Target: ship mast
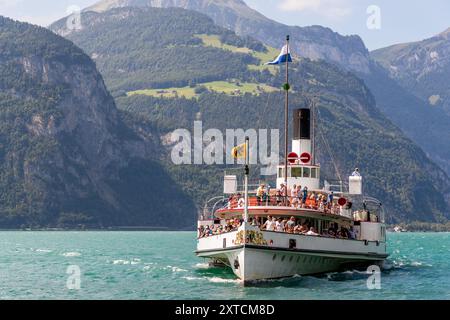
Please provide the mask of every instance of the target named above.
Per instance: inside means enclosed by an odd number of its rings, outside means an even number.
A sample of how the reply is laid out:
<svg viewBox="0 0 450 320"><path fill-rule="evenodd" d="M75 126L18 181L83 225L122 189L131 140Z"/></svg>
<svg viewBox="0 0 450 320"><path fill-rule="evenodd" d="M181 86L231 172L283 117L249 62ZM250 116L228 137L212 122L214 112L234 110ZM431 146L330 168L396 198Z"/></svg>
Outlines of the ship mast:
<svg viewBox="0 0 450 320"><path fill-rule="evenodd" d="M244 222L248 224L249 219L248 206L249 206L248 195L248 187L249 167L249 137L246 137L245 142L245 166L244 191L245 202L244 207Z"/></svg>
<svg viewBox="0 0 450 320"><path fill-rule="evenodd" d="M289 82L289 43L290 37L288 34L286 37L286 49L287 47L286 56L286 82L283 87L285 91L285 161L284 165L285 167L284 171L285 185L285 205L287 205L288 187L288 124L289 102L289 91L290 87Z"/></svg>

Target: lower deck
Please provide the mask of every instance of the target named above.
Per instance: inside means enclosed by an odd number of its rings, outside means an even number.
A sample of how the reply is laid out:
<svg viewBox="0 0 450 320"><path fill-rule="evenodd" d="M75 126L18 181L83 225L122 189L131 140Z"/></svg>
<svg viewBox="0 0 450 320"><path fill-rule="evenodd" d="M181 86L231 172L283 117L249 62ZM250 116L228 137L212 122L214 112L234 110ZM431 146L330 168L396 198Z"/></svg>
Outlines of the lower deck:
<svg viewBox="0 0 450 320"><path fill-rule="evenodd" d="M382 242L326 238L320 237L251 230L246 230L242 228L236 232L199 239L196 255L205 259L228 266L235 274L239 278L245 282L252 281L288 277L296 275L311 275L344 270L348 268L365 267L372 265L382 265L387 256L386 251L386 244Z"/></svg>

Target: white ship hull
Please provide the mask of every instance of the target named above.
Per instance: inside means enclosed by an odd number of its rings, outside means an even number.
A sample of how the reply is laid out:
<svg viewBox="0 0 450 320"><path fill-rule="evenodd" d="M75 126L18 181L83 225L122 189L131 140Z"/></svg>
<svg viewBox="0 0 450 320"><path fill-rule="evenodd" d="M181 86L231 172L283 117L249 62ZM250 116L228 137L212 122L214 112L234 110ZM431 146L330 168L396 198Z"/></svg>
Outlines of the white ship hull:
<svg viewBox="0 0 450 320"><path fill-rule="evenodd" d="M343 270L355 267L363 267L373 265L381 265L387 256L385 252L386 248L384 243L377 242L348 240L269 232L259 232L266 241L270 241L271 245L245 244L233 245L232 240L238 238L238 232L231 233L199 240L197 256L210 259L215 262L222 263L230 267L237 277L247 283L257 280L282 278L297 275L311 275ZM295 249L291 240L295 240ZM231 244L228 248L227 243Z"/></svg>

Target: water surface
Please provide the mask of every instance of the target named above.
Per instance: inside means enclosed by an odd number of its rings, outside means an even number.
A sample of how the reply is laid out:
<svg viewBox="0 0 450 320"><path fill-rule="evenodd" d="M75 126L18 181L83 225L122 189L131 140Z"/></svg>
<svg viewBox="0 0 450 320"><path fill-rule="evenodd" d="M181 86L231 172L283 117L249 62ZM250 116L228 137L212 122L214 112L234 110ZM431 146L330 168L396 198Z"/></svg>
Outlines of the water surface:
<svg viewBox="0 0 450 320"><path fill-rule="evenodd" d="M381 281L381 290L368 290L366 284L368 275L363 272L352 271L341 273L331 273L321 277L299 276L287 279L261 282L257 286L244 288L229 269L209 268L205 262L194 255L196 243L195 233L189 232L0 232L0 299L281 299L389 299L450 299L450 233L388 233L388 248L390 255L387 270L383 271ZM66 273L69 266L77 266L81 272L80 290L69 290L67 284L70 275Z"/></svg>

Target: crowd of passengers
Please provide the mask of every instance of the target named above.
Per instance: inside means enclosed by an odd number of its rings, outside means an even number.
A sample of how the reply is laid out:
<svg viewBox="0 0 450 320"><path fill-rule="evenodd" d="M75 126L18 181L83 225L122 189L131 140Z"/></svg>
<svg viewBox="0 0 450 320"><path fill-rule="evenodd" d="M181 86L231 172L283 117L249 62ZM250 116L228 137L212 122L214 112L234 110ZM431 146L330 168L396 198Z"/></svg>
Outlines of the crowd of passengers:
<svg viewBox="0 0 450 320"><path fill-rule="evenodd" d="M307 221L303 223L297 221L295 217L291 217L290 219L284 218L279 218L268 216L264 223L262 223L260 218L249 219L249 223L253 226L257 226L262 230L276 232L281 232L293 234L299 234L311 236L319 236L346 239L356 239L356 235L352 227L348 229L342 226L340 228L337 223L333 223L327 230L323 230L321 234L317 233L316 229ZM201 226L198 230L199 238L207 237L235 231L241 226L242 221L238 219L226 220L225 225L221 225Z"/></svg>
<svg viewBox="0 0 450 320"><path fill-rule="evenodd" d="M311 193L306 186L302 188L302 186L294 184L292 188L289 192L291 196L287 196L288 191L285 185L281 184L279 189L272 191L269 185L261 184L256 191L256 206L263 206L269 205L280 206L289 206L295 208L302 208L318 210L327 213L339 213L340 207L338 203L336 203L333 192L326 194L312 191ZM245 198L239 193L236 195L232 195L228 200L228 208L243 208L245 204Z"/></svg>
<svg viewBox="0 0 450 320"><path fill-rule="evenodd" d="M237 219L232 219L230 220L226 220L225 225L214 225L214 224L210 226L206 225L207 226L201 226L198 230L199 238L210 237L208 236L218 235L230 232L235 231L241 226L242 222L241 220Z"/></svg>
<svg viewBox="0 0 450 320"><path fill-rule="evenodd" d="M348 229L342 226L340 228L337 223L333 223L327 230L323 230L321 234L317 233L317 230L312 226L310 222L306 221L302 223L292 216L290 219L284 218L279 218L268 216L266 221L263 224L259 224L259 219L252 219L252 225L259 226L261 230L271 231L276 232L282 232L294 234L300 234L314 236L319 236L339 238L346 239L356 239L356 235L352 227Z"/></svg>

